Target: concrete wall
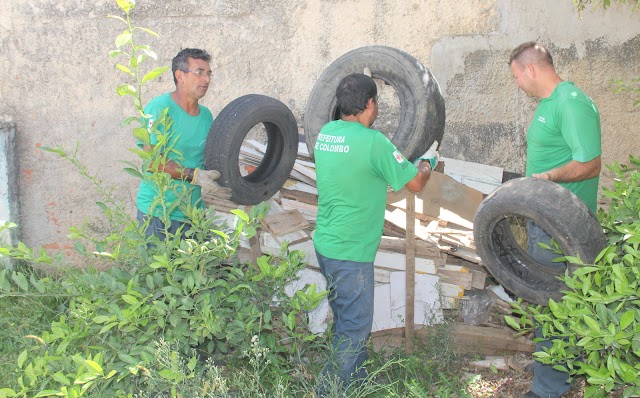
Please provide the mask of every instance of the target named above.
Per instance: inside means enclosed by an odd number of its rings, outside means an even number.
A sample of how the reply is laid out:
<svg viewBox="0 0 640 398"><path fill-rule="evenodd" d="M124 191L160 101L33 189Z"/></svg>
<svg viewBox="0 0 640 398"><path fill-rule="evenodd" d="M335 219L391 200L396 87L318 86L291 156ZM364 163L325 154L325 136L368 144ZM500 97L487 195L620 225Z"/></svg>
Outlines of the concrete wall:
<svg viewBox="0 0 640 398"><path fill-rule="evenodd" d="M141 0L133 14L135 24L157 31L162 37L140 36L137 42L150 44L160 57L158 65L167 65L180 47L203 47L213 54L214 79L204 103L216 113L229 102L242 94L259 93L275 97L289 105L300 122L309 91L324 68L346 51L369 44L389 45L409 52L430 68L442 87L447 109L447 124L441 152L446 156L500 166L510 171L524 172L524 134L537 102L517 93L506 60L512 48L526 40L540 40L549 44L562 77L575 82L598 103L603 117L604 162L625 161L630 153L638 154L640 116L628 96L612 93L611 78L629 80L637 75L640 58L640 14L632 14L628 6L617 5L606 11L589 11L579 18L570 0L469 0L453 2L430 0L397 1L381 0L257 0L247 1ZM72 244L65 238L68 227L89 220L91 228L102 229L94 202L101 199L70 165L37 147L60 145L71 150L79 143L78 157L108 185L114 186L113 196L129 204L133 214L137 182L122 171L120 160L136 160L126 149L135 145L129 130L118 123L134 109L113 91L121 76L107 55L123 25L105 15L120 13L113 0L82 1L70 0L1 1L0 7L0 99L15 116L18 148L22 239L29 244L54 249L70 256ZM169 73L150 85L144 96L145 100L174 87Z"/></svg>

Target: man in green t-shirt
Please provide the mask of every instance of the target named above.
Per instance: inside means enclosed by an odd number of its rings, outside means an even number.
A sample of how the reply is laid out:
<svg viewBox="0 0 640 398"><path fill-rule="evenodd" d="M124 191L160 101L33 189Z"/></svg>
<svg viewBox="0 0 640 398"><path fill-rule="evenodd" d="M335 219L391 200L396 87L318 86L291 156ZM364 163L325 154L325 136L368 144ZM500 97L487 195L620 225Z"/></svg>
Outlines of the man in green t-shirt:
<svg viewBox="0 0 640 398"><path fill-rule="evenodd" d="M154 171L166 172L172 179L168 188L160 197L159 187L149 178L144 178L140 185L137 197L138 220L142 226L146 225L146 236L156 235L164 241L166 232L173 234L180 232L184 233L191 227L184 210L189 206L204 207L203 199L211 201L215 197L230 198L229 188L221 188L215 181L220 175L216 170L204 170L204 147L213 119L211 112L204 106L199 104L199 100L206 94L211 80L210 56L205 50L188 48L179 52L172 61L172 71L176 87L173 92L163 94L151 100L144 109L145 114L144 121L150 134L150 146L139 141L138 145L146 151L154 150L162 136L162 151L166 160L161 162ZM163 223L168 212L169 224ZM163 115L166 110L166 116L163 123Z"/></svg>
<svg viewBox="0 0 640 398"><path fill-rule="evenodd" d="M316 393L323 397L331 385L336 383L345 388L354 380L360 380L367 376L363 364L367 357L365 343L371 331L373 319L374 271L373 263L382 235L388 185L396 191L405 186L415 192L422 190L430 175L432 166L429 161L417 161L417 167L406 159L382 133L370 128L378 114L377 89L373 79L363 74L352 74L342 79L336 90L337 105L342 119L327 123L319 133L314 150L319 200L314 243L319 264L330 290L329 302L333 312L333 340L328 362L321 375Z"/></svg>
<svg viewBox="0 0 640 398"><path fill-rule="evenodd" d="M597 196L599 177L601 166L601 129L599 112L593 101L572 83L561 80L554 67L552 57L544 46L535 42L528 42L522 44L512 51L509 62L512 72L517 84L528 96L540 98L540 102L527 133L527 153L526 176L541 178L559 183L577 195L594 213L597 209ZM570 389L567 373L554 370L552 366L534 362L534 378L531 390L524 397L531 398L541 397L548 398L559 397ZM528 225L528 254L541 263L553 268L565 265L551 262L557 255L551 251L540 248L537 243L549 244L551 237L541 228L529 220ZM551 341L547 340L537 343L537 350L551 346ZM539 327L536 331L536 337L542 337Z"/></svg>

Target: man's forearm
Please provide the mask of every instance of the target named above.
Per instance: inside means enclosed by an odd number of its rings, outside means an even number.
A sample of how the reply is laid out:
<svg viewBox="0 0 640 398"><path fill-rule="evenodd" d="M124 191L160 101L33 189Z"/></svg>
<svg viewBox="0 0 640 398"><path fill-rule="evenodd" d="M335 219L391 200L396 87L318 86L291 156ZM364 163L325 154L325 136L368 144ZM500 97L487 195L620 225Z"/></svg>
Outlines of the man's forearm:
<svg viewBox="0 0 640 398"><path fill-rule="evenodd" d="M601 168L601 160L599 155L598 157L588 162L580 162L573 160L562 166L543 173L531 175L534 177L546 179L556 182L574 182L589 179L599 175Z"/></svg>

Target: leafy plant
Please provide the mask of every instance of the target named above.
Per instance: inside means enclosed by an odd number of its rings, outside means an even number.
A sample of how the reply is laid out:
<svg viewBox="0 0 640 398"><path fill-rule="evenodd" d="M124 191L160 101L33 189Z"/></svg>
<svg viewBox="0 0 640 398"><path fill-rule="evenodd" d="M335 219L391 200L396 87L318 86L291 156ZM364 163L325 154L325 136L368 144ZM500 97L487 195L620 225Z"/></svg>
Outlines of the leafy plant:
<svg viewBox="0 0 640 398"><path fill-rule="evenodd" d="M547 351L535 353L536 359L542 363L553 364L555 368L568 372L573 376L585 376L589 385L585 391L586 397L606 397L613 389L622 388L624 397L637 396L640 392L640 298L638 294L640 287L640 209L638 200L640 196L640 159L630 156L630 166L614 164L608 168L616 175L613 189L603 189L605 196L612 200L607 212L600 209L599 216L610 245L600 253L593 265L584 265L572 274L562 277L568 288L560 302L550 300L548 307L534 306L525 307L521 300L514 306L519 318L506 317L507 324L522 333L526 333L539 324L546 339L553 339L553 346ZM565 257L568 261L579 263L578 259Z"/></svg>

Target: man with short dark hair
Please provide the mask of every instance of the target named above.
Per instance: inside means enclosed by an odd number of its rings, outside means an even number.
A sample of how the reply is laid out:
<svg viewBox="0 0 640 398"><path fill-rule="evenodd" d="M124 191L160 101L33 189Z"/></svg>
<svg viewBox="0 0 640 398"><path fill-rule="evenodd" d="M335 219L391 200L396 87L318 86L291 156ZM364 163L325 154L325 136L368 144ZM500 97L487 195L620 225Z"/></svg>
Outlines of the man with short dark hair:
<svg viewBox="0 0 640 398"><path fill-rule="evenodd" d="M146 231L147 236L156 235L163 241L167 232L173 234L186 232L191 227L185 212L187 206L204 207L203 199L210 201L216 196L229 199L231 191L227 188L221 188L215 181L220 175L216 170L204 170L204 150L206 139L214 119L209 109L199 104L199 100L204 97L209 87L212 71L209 65L211 57L205 50L189 48L180 51L172 60L172 72L176 89L172 92L163 94L151 100L144 109L145 115L144 121L150 135L149 140L150 146L137 142L146 151L153 151L158 143L159 136L164 135L162 150L167 159L151 171L157 171L169 174L172 179L170 187L163 193L162 204L159 197L159 189L149 177L142 180L137 197L138 219L141 225L147 224ZM162 219L163 212L168 211L170 222L166 226ZM167 110L165 123L157 122Z"/></svg>
<svg viewBox="0 0 640 398"><path fill-rule="evenodd" d="M329 302L333 312L333 333L332 348L327 365L320 376L317 393L323 397L331 384L339 384L344 390L351 382L364 379L367 375L363 365L368 356L365 344L372 329L374 297L374 271L373 262L382 236L388 185L396 191L405 186L413 192L423 190L438 156L433 147L433 158L417 161L417 167L406 159L384 134L370 128L378 115L377 88L372 78L363 74L352 74L342 79L336 90L337 106L342 117L325 125L319 133L314 150L319 200L314 243L319 264L330 291Z"/></svg>
<svg viewBox="0 0 640 398"><path fill-rule="evenodd" d="M561 79L556 72L550 53L541 43L528 42L520 45L511 53L509 64L517 84L528 96L541 98L527 133L527 155L526 176L546 179L559 183L574 193L595 213L597 209L597 196L599 177L601 166L601 129L599 112L593 101L572 83ZM534 378L531 391L526 394L525 398L558 398L572 387L567 381L568 374L536 361L534 365ZM564 263L553 263L552 260L558 256L551 251L539 247L538 243L550 244L551 238L544 230L530 220L527 225L528 235L528 254L544 265L555 268L565 268ZM536 349L541 352L544 347L551 347L552 341L547 340L536 343ZM543 337L540 328L536 328L536 337Z"/></svg>

